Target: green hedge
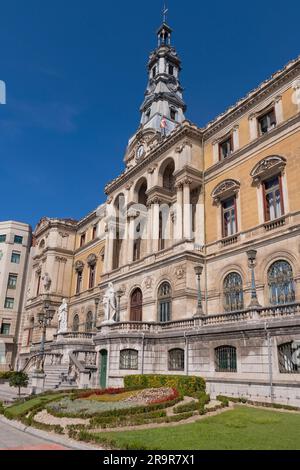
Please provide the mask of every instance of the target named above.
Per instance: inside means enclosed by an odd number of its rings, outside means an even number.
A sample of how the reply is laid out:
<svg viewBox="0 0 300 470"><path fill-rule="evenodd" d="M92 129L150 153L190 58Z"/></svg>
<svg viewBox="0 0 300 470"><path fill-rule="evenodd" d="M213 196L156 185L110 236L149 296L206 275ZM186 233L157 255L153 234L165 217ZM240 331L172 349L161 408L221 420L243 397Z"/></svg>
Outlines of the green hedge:
<svg viewBox="0 0 300 470"><path fill-rule="evenodd" d="M1 379L4 380L8 380L13 376L15 372L13 371L2 371L4 372L0 372L0 381Z"/></svg>
<svg viewBox="0 0 300 470"><path fill-rule="evenodd" d="M192 376L174 375L129 375L124 378L124 382L125 388L130 387L152 388L167 387L173 388L178 390L181 395L189 396L193 396L200 392L205 392L206 388L205 380L201 377Z"/></svg>

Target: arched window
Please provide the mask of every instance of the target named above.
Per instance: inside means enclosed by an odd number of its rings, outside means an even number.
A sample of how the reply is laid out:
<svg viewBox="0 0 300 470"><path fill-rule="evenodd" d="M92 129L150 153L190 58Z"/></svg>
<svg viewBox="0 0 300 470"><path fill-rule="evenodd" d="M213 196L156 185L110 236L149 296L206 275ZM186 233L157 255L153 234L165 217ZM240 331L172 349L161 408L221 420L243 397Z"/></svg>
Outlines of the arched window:
<svg viewBox="0 0 300 470"><path fill-rule="evenodd" d="M224 280L223 286L224 304L224 312L230 312L244 309L243 288L243 282L241 276L237 272L232 272L227 275Z"/></svg>
<svg viewBox="0 0 300 470"><path fill-rule="evenodd" d="M184 350L179 348L175 348L175 349L170 350L168 354L168 370L173 371L184 371Z"/></svg>
<svg viewBox="0 0 300 470"><path fill-rule="evenodd" d="M126 349L120 351L120 369L134 370L138 369L138 351L133 349Z"/></svg>
<svg viewBox="0 0 300 470"><path fill-rule="evenodd" d="M171 321L171 314L172 296L172 292L170 284L167 282L165 282L160 285L158 292L158 316L159 322L163 322L162 323L166 322Z"/></svg>
<svg viewBox="0 0 300 470"><path fill-rule="evenodd" d="M73 319L73 327L72 325L73 332L78 332L79 330L79 318L78 314L75 314L74 318Z"/></svg>
<svg viewBox="0 0 300 470"><path fill-rule="evenodd" d="M292 268L288 262L283 260L279 260L272 264L268 271L268 276L269 296L271 304L276 305L288 303L295 301L295 292L293 274Z"/></svg>
<svg viewBox="0 0 300 470"><path fill-rule="evenodd" d="M285 343L278 346L278 353L279 369L280 373L300 373L300 342L288 342L290 343Z"/></svg>
<svg viewBox="0 0 300 470"><path fill-rule="evenodd" d="M133 292L131 296L130 311L130 321L134 321L141 322L142 320L142 314L143 298L142 291L138 288L133 291Z"/></svg>
<svg viewBox="0 0 300 470"><path fill-rule="evenodd" d="M87 314L86 318L85 329L86 332L91 332L93 329L93 313L89 311Z"/></svg>
<svg viewBox="0 0 300 470"><path fill-rule="evenodd" d="M218 372L237 372L237 363L236 348L231 346L222 346L215 348L215 371Z"/></svg>
<svg viewBox="0 0 300 470"><path fill-rule="evenodd" d="M168 190L173 192L175 188L175 179L174 175L175 167L174 162L175 161L171 160L170 161L167 165L163 173L163 187Z"/></svg>

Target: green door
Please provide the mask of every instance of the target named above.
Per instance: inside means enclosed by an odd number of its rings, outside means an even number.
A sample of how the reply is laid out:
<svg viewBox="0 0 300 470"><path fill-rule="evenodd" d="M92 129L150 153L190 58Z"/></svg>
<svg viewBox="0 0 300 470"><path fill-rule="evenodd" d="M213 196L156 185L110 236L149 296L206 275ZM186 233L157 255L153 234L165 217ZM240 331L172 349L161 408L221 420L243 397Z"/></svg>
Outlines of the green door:
<svg viewBox="0 0 300 470"><path fill-rule="evenodd" d="M101 350L100 353L100 386L103 390L104 389L106 388L107 376L107 350Z"/></svg>

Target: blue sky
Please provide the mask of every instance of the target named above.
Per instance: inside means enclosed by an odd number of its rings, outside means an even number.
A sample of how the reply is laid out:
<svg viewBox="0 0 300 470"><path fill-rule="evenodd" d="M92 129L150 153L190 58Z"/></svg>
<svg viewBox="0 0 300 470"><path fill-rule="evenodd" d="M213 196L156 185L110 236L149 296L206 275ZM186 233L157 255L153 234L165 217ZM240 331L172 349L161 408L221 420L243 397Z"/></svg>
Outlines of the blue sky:
<svg viewBox="0 0 300 470"><path fill-rule="evenodd" d="M2 0L0 4L1 25L0 32L1 55L0 66L0 79L7 83L7 105L0 105L0 173L1 195L0 220L12 219L27 222L34 226L42 216L80 218L104 201L104 185L122 171L124 153L128 139L138 127L139 111L146 85L146 64L150 51L156 47L155 31L161 22L162 1L115 0L111 2L95 0ZM195 0L169 0L169 22L174 30L173 41L183 61L182 83L185 89L185 99L188 106L187 117L201 127L300 53L299 2L286 0L284 4L278 1L266 2L255 0L244 2L234 0L202 2Z"/></svg>

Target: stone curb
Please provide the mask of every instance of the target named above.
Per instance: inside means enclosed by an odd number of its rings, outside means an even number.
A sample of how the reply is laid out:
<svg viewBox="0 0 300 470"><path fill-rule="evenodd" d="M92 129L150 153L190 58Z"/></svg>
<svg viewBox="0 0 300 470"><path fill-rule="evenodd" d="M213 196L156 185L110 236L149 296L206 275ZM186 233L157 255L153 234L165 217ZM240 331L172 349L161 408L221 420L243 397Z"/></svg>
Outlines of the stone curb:
<svg viewBox="0 0 300 470"><path fill-rule="evenodd" d="M0 416L0 422L6 425L8 425L16 429L29 434L33 436L41 438L47 441L62 445L67 448L74 450L96 450L101 451L105 449L99 447L95 447L91 445L83 444L71 439L61 437L57 435L51 434L45 431L24 425L24 424L17 421L7 419L3 416Z"/></svg>

